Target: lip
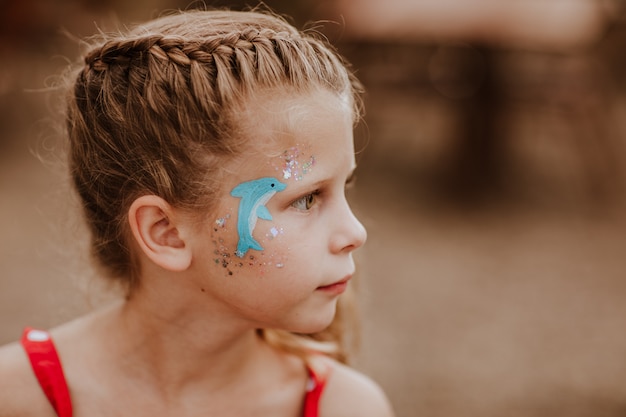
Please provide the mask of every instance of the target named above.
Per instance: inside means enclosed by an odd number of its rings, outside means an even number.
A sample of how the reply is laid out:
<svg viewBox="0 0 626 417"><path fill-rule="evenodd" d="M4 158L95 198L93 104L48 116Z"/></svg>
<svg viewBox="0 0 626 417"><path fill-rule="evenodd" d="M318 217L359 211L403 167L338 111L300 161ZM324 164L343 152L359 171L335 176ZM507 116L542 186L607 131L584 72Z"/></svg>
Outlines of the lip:
<svg viewBox="0 0 626 417"><path fill-rule="evenodd" d="M344 278L343 279L332 284L327 285L318 287L317 290L321 291L325 293L336 295L342 294L347 289L348 283L352 276L351 275Z"/></svg>

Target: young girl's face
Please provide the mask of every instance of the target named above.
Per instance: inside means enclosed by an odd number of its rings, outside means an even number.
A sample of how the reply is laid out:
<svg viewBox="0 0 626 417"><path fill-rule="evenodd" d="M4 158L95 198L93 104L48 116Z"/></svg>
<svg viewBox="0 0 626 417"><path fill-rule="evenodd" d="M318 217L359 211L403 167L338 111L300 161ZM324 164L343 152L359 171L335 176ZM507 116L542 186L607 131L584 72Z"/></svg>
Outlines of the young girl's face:
<svg viewBox="0 0 626 417"><path fill-rule="evenodd" d="M198 289L222 306L258 327L270 327L305 333L319 331L328 325L334 316L337 299L344 291L355 270L352 253L365 242L367 232L351 211L344 192L353 178L355 163L352 130L352 110L348 102L327 91L319 91L309 95L291 96L276 94L265 94L250 101L241 115L244 122L243 130L249 139L249 145L240 158L226 165L220 204L211 219L194 238L194 265L198 272Z"/></svg>

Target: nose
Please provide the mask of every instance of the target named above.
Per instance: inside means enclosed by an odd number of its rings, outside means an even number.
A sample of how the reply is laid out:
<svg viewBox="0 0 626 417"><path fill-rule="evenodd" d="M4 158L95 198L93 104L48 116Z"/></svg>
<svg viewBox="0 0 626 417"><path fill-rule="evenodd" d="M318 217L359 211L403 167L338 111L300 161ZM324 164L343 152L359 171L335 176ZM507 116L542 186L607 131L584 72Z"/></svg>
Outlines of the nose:
<svg viewBox="0 0 626 417"><path fill-rule="evenodd" d="M354 214L347 201L344 201L342 214L335 218L335 222L336 228L331 240L330 246L333 253L351 252L364 244L367 238L367 231L363 225Z"/></svg>

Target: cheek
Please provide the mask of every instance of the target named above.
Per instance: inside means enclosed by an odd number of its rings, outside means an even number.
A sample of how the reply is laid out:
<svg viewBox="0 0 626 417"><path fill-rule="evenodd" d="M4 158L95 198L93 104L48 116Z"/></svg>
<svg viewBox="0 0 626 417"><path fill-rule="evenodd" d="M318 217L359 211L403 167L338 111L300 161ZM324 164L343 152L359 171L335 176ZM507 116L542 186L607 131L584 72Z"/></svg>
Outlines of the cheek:
<svg viewBox="0 0 626 417"><path fill-rule="evenodd" d="M231 214L226 214L216 219L211 230L211 238L212 246L211 253L212 261L221 273L226 276L231 276L251 273L258 276L263 276L285 268L288 264L288 247L285 237L285 229L272 221L265 225L257 225L254 235L264 249L262 251L250 250L242 257L236 256L236 251L238 239L237 226Z"/></svg>
<svg viewBox="0 0 626 417"><path fill-rule="evenodd" d="M234 251L231 247L232 237L232 215L228 213L223 216L216 219L211 229L211 253L210 255L215 265L221 269L225 275L234 275L233 261L238 260L234 255Z"/></svg>
<svg viewBox="0 0 626 417"><path fill-rule="evenodd" d="M289 246L287 240L288 235L285 234L285 228L277 224L271 224L259 231L262 232L261 238L263 247L266 249L260 252L259 251L260 265L266 273L272 273L272 269L283 269L289 264Z"/></svg>

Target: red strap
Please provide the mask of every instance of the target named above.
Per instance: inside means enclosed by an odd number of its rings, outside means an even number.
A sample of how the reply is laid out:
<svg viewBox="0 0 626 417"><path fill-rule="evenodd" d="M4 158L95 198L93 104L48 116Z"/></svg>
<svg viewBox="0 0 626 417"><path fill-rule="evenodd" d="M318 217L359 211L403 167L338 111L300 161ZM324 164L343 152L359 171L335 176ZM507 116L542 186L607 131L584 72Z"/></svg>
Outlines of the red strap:
<svg viewBox="0 0 626 417"><path fill-rule="evenodd" d="M307 391L304 403L304 412L303 417L318 417L320 399L326 384L331 368L329 362L322 357L314 357L309 360L307 365L309 374L309 381L307 387Z"/></svg>
<svg viewBox="0 0 626 417"><path fill-rule="evenodd" d="M30 328L25 328L21 341L22 345L27 353L34 372L43 390L53 407L59 417L72 417L72 412L71 399L60 361L56 349L48 332L43 331Z"/></svg>

